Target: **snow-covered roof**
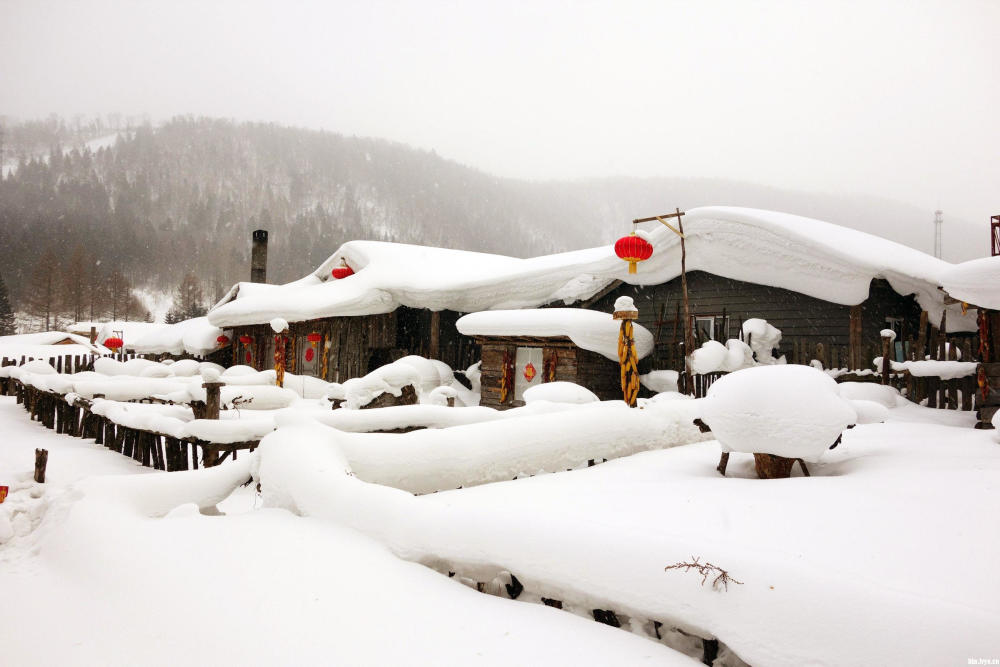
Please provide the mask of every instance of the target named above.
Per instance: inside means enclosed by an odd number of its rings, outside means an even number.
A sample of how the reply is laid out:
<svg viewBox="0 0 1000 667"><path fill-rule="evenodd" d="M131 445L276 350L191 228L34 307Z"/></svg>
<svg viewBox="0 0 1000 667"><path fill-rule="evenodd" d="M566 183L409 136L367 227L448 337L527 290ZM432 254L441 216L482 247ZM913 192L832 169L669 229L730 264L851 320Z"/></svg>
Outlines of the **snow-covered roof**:
<svg viewBox="0 0 1000 667"><path fill-rule="evenodd" d="M210 324L206 317L199 317L172 324L151 325L153 328L128 346L140 354L159 354L164 353L177 355L188 354L204 356L218 348L217 338L223 333L221 329Z"/></svg>
<svg viewBox="0 0 1000 667"><path fill-rule="evenodd" d="M950 266L942 275L942 286L949 296L974 306L990 309L1000 310L1000 257L987 257Z"/></svg>
<svg viewBox="0 0 1000 667"><path fill-rule="evenodd" d="M615 321L610 313L570 308L483 311L463 316L457 321L456 326L460 333L471 336L521 336L544 337L567 336L578 347L598 353L614 361L618 361L617 347L621 322ZM638 357L643 358L653 351L654 336L637 322L634 326L634 338Z"/></svg>
<svg viewBox="0 0 1000 667"><path fill-rule="evenodd" d="M100 345L92 345L87 337L61 331L50 331L37 333L0 336L0 358L16 359L22 356L38 358L49 358L55 356L74 355L109 354L110 350Z"/></svg>
<svg viewBox="0 0 1000 667"><path fill-rule="evenodd" d="M282 286L238 283L207 316L214 325L224 327L262 323L279 316L294 322L328 317L387 313L402 305L437 310L449 309L460 312L533 307L560 301L568 304L589 298L616 280L644 285L665 283L680 275L679 237L656 222L644 234L654 247L653 257L640 265L637 274L627 274L627 264L616 257L611 245L526 259L455 250L369 241L345 242L315 273ZM952 265L914 249L867 233L808 218L763 210L729 207L705 207L688 210L684 217L688 270L700 270L737 280L784 288L843 305L856 305L867 299L872 278L885 278L899 294L913 294L935 322L944 306L940 277ZM356 273L338 281L329 272L344 260ZM974 329L974 316L962 320L957 311L948 321L957 329ZM623 233L631 226L622 222Z"/></svg>

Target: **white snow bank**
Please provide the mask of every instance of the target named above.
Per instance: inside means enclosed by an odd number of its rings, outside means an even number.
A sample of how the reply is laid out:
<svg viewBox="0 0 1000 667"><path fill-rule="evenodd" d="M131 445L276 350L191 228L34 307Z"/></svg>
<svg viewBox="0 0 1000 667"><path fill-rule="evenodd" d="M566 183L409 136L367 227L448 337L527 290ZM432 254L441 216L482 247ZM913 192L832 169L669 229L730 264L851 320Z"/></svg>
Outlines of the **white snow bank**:
<svg viewBox="0 0 1000 667"><path fill-rule="evenodd" d="M489 421L438 430L423 430L400 434L342 433L332 436L355 473L365 480L419 493L476 485L544 472L554 472L587 465L588 460L612 459L641 451L674 446L706 439L692 422L698 415L698 401L677 401L657 403L644 409L630 409L621 400L573 406L552 412L544 403L543 413L531 414L529 410L503 419L502 429ZM300 420L304 418L291 411L275 417L280 428L283 420ZM469 411L473 408L440 408L455 411Z"/></svg>
<svg viewBox="0 0 1000 667"><path fill-rule="evenodd" d="M0 336L0 359L7 359L19 361L21 357L47 360L53 357L72 356L82 356L110 354L110 350L100 345L90 344L89 337L60 331L49 331L37 333Z"/></svg>
<svg viewBox="0 0 1000 667"><path fill-rule="evenodd" d="M596 402L600 400L597 395L588 389L575 383L563 381L556 381L537 385L526 390L523 397L526 404L542 401L557 403L582 404Z"/></svg>
<svg viewBox="0 0 1000 667"><path fill-rule="evenodd" d="M613 319L612 314L574 308L544 308L546 309L498 310L472 313L461 317L455 324L460 333L470 336L520 336L543 337L568 337L580 348L595 352L614 361L618 361L618 342L621 323ZM652 352L654 344L652 333L635 322L633 326L635 344L638 357L643 358Z"/></svg>
<svg viewBox="0 0 1000 667"><path fill-rule="evenodd" d="M890 386L881 385L873 382L842 382L837 385L840 396L849 400L861 400L877 402L887 408L893 408L907 403L906 399L901 396L898 390Z"/></svg>
<svg viewBox="0 0 1000 667"><path fill-rule="evenodd" d="M826 374L811 367L800 365L775 365L749 368L726 375L712 384L704 401L703 420L709 425L725 451L772 454L789 458L801 458L807 461L816 461L857 418L857 414L847 401L839 395L837 383Z"/></svg>

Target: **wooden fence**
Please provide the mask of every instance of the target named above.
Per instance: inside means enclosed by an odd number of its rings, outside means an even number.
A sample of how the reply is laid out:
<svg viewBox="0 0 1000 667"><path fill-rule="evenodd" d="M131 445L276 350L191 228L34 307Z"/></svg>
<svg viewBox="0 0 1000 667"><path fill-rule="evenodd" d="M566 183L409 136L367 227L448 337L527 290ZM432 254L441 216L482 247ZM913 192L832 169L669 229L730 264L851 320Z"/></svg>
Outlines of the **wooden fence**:
<svg viewBox="0 0 1000 667"><path fill-rule="evenodd" d="M143 358L143 355L122 352L106 355L54 355L47 358L39 358L23 355L16 357L9 357L0 355L0 367L15 366L21 366L28 362L38 360L46 361L59 373L70 374L84 371L93 370L94 361L102 356L124 362L136 358Z"/></svg>
<svg viewBox="0 0 1000 667"><path fill-rule="evenodd" d="M201 451L200 461L202 468L220 464L230 456L235 460L240 450L252 451L259 445L259 441L228 443L215 443L198 439L180 439L167 434L127 427L92 412L92 401L78 397L72 404L67 403L65 395L24 385L16 379L10 379L0 387L4 393L14 393L32 419L61 434L93 439L107 448L132 458L143 466L166 471L199 469L199 447Z"/></svg>

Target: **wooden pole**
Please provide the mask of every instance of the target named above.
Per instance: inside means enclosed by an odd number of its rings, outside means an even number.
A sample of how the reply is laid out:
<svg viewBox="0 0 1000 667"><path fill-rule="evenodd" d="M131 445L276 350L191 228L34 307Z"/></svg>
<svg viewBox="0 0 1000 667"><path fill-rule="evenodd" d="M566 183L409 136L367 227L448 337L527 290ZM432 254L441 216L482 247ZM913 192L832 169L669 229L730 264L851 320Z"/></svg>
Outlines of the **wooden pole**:
<svg viewBox="0 0 1000 667"><path fill-rule="evenodd" d="M206 382L202 385L206 390L206 402L204 414L204 418L218 420L220 415L221 387L225 384L222 382Z"/></svg>
<svg viewBox="0 0 1000 667"><path fill-rule="evenodd" d="M38 483L44 483L47 464L48 451L45 449L35 449L35 456L34 481Z"/></svg>
<svg viewBox="0 0 1000 667"><path fill-rule="evenodd" d="M893 337L884 335L881 337L882 341L882 385L888 385L890 381L890 350L893 339Z"/></svg>

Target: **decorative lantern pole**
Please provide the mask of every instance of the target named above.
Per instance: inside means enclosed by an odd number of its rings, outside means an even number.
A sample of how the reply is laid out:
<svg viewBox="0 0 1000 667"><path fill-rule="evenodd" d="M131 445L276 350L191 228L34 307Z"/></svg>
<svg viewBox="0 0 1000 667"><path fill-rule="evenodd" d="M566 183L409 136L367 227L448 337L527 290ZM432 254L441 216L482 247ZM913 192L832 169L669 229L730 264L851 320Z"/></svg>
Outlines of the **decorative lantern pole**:
<svg viewBox="0 0 1000 667"><path fill-rule="evenodd" d="M618 348L621 371L621 385L625 402L631 407L636 407L639 389L639 380L637 364L637 353L635 347L632 321L638 319L638 312L631 297L623 296L617 299L614 305L613 319L621 321Z"/></svg>
<svg viewBox="0 0 1000 667"><path fill-rule="evenodd" d="M658 221L672 231L680 238L681 257L681 282L684 313L684 346L685 368L685 393L693 394L694 387L690 380L690 360L694 345L694 338L689 305L686 275L686 255L685 238L682 217L686 214L676 207L674 213L660 215L633 220L633 225L645 222ZM677 218L677 228L670 224L664 219Z"/></svg>

